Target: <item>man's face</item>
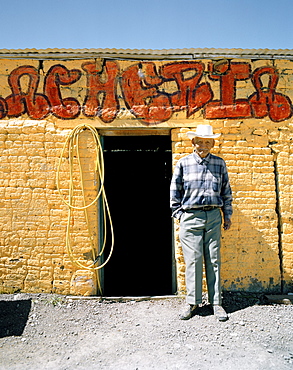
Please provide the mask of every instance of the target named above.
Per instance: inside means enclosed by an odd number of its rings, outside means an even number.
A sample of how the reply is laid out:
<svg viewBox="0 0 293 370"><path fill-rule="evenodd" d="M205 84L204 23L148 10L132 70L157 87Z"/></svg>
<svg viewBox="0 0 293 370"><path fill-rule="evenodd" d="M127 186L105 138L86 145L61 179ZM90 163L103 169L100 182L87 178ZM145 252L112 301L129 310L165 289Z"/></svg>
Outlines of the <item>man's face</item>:
<svg viewBox="0 0 293 370"><path fill-rule="evenodd" d="M210 150L214 147L214 143L215 143L214 139L207 138L203 138L195 137L192 141L194 148L196 152L201 158L205 158L210 152Z"/></svg>

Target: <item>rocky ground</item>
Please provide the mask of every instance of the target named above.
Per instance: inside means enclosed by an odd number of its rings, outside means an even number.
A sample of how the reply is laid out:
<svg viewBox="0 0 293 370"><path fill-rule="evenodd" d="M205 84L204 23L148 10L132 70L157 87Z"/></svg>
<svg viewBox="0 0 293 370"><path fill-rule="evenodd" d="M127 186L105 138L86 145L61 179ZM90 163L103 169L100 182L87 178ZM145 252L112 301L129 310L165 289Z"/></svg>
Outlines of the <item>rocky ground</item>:
<svg viewBox="0 0 293 370"><path fill-rule="evenodd" d="M192 370L219 369L232 370L276 369L280 370L293 369L293 305L267 303L265 296L241 293L224 293L223 304L229 314L229 321L219 323L211 313L207 304L203 306L200 314L187 321L178 320L178 314L186 307L184 299L178 298L127 300L120 301L95 298L87 299L41 294L14 294L0 295L0 369L10 370L51 369L57 370L82 369L140 369L175 369Z"/></svg>

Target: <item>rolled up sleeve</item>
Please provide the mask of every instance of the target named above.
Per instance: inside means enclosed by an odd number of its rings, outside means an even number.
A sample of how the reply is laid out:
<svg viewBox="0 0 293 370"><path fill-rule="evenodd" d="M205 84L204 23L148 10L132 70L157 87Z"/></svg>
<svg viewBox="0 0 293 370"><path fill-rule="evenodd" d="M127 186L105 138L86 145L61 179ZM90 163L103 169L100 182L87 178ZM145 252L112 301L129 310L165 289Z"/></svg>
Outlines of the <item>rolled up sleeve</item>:
<svg viewBox="0 0 293 370"><path fill-rule="evenodd" d="M172 178L170 188L170 205L172 213L172 217L177 218L175 219L180 219L181 216L183 212L182 208L183 186L183 182L182 169L179 163L175 166L175 167Z"/></svg>

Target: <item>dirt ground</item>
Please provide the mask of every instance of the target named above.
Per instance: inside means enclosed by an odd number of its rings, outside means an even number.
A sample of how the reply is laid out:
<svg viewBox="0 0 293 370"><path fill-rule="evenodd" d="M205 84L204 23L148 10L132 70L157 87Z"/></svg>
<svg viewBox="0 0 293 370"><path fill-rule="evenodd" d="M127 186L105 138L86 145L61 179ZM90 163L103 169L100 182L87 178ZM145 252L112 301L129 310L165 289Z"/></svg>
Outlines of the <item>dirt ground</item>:
<svg viewBox="0 0 293 370"><path fill-rule="evenodd" d="M163 369L204 370L219 369L232 370L276 369L280 370L293 369L293 305L267 303L265 296L245 293L224 293L223 304L229 314L229 321L218 323L207 304L202 307L200 314L187 321L178 320L178 315L186 306L184 299L173 297L146 299L102 300L98 298L83 299L45 294L10 294L0 295L0 369L10 370L51 369L57 370L82 369L116 369L120 370Z"/></svg>

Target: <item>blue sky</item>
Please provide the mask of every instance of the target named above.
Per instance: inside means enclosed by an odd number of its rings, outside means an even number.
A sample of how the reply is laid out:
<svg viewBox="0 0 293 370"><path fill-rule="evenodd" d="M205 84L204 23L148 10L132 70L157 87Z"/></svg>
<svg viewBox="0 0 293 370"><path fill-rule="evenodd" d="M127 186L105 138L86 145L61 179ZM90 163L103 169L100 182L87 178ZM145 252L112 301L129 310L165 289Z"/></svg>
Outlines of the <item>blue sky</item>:
<svg viewBox="0 0 293 370"><path fill-rule="evenodd" d="M144 1L124 0L49 0L0 0L1 17L0 28L1 36L0 49L49 48L96 48L151 49L188 48L248 48L293 49L293 0L148 0Z"/></svg>

